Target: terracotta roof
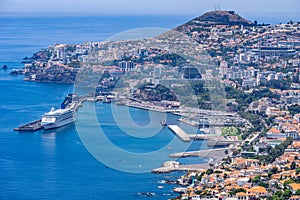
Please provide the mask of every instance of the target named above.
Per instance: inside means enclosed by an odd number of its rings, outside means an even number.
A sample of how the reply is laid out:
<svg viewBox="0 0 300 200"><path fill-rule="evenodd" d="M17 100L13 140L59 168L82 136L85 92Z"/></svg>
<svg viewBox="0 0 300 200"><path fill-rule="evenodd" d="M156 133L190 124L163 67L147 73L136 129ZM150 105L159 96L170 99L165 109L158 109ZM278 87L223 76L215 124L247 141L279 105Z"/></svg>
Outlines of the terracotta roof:
<svg viewBox="0 0 300 200"><path fill-rule="evenodd" d="M300 146L300 141L293 141L293 144L292 144L295 148L299 148Z"/></svg>
<svg viewBox="0 0 300 200"><path fill-rule="evenodd" d="M284 120L284 118L282 117L276 117L275 120Z"/></svg>
<svg viewBox="0 0 300 200"><path fill-rule="evenodd" d="M297 191L295 190L300 190L300 183L292 183L288 185L293 189L291 190Z"/></svg>
<svg viewBox="0 0 300 200"><path fill-rule="evenodd" d="M244 192L240 192L236 193L236 196L239 197L243 196L247 196L248 195Z"/></svg>
<svg viewBox="0 0 300 200"><path fill-rule="evenodd" d="M261 186L255 186L251 188L247 191L250 193L267 193L267 192L266 188L265 188Z"/></svg>
<svg viewBox="0 0 300 200"><path fill-rule="evenodd" d="M268 132L269 133L277 134L281 134L280 130L279 130L276 128L272 127Z"/></svg>
<svg viewBox="0 0 300 200"><path fill-rule="evenodd" d="M293 196L291 196L290 199L299 199L300 197L298 194L297 196L295 195Z"/></svg>

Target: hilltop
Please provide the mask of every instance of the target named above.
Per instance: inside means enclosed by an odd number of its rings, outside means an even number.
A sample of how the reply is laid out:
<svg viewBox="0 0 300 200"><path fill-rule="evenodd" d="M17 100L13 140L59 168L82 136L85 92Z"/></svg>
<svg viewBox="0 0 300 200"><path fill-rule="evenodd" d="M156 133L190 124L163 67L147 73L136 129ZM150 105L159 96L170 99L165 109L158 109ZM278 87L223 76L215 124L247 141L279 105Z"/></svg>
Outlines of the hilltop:
<svg viewBox="0 0 300 200"><path fill-rule="evenodd" d="M178 27L177 29L181 30L184 27L196 25L239 25L250 26L254 24L252 22L245 19L240 16L233 11L210 11L200 16L195 18L184 24Z"/></svg>

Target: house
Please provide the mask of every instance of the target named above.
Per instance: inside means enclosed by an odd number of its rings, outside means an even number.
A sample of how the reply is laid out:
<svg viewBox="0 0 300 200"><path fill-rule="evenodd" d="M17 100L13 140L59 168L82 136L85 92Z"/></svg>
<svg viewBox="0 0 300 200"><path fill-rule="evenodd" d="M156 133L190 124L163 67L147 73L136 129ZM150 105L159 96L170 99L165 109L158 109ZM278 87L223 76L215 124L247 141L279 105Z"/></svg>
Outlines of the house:
<svg viewBox="0 0 300 200"><path fill-rule="evenodd" d="M291 200L300 200L300 196L293 195L295 196L292 196L288 199Z"/></svg>
<svg viewBox="0 0 300 200"><path fill-rule="evenodd" d="M188 194L182 194L182 195L181 199L184 200L188 200L189 197Z"/></svg>
<svg viewBox="0 0 300 200"><path fill-rule="evenodd" d="M245 168L253 166L257 166L257 165L259 161L256 159L249 159L239 158L235 158L234 160L233 158L233 162L232 165L238 168Z"/></svg>
<svg viewBox="0 0 300 200"><path fill-rule="evenodd" d="M270 117L271 116L280 116L282 114L279 108L271 107L267 107L266 112L265 110L266 115Z"/></svg>
<svg viewBox="0 0 300 200"><path fill-rule="evenodd" d="M243 186L247 183L248 183L250 179L246 177L245 178L241 178L237 180L237 185L239 186Z"/></svg>
<svg viewBox="0 0 300 200"><path fill-rule="evenodd" d="M201 200L201 199L200 195L196 194L194 194L194 193L190 195L191 199L192 200Z"/></svg>
<svg viewBox="0 0 300 200"><path fill-rule="evenodd" d="M247 200L248 199L248 195L244 192L240 192L236 194L236 198L239 200Z"/></svg>
<svg viewBox="0 0 300 200"><path fill-rule="evenodd" d="M251 188L247 191L248 196L249 195L256 195L254 196L262 198L267 196L267 192L266 188L265 188L261 186L255 186Z"/></svg>
<svg viewBox="0 0 300 200"><path fill-rule="evenodd" d="M294 195L298 189L299 191L300 189L300 183L292 183L288 185L292 191L293 193Z"/></svg>
<svg viewBox="0 0 300 200"><path fill-rule="evenodd" d="M266 137L269 139L275 139L282 138L286 138L286 134L285 133L281 133L281 131L274 127L273 127L266 133Z"/></svg>

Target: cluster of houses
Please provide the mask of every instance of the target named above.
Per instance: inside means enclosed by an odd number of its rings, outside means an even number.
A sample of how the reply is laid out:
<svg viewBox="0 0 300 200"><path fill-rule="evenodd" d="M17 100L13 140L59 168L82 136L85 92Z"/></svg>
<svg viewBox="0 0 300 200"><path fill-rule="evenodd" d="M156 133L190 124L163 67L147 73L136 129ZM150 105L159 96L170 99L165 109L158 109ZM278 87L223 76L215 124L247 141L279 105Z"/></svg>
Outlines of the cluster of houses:
<svg viewBox="0 0 300 200"><path fill-rule="evenodd" d="M241 158L232 158L230 163L224 164L205 170L200 170L197 172L190 172L180 178L182 182L187 181L190 183L188 187L176 188L173 190L181 193L180 199L184 200L193 199L191 200L210 199L235 200L262 199L266 199L275 195L279 195L286 191L288 195L284 199L296 200L300 199L300 152L300 141L294 141L285 151L283 155L277 158L273 163L266 165L262 165L257 159Z"/></svg>

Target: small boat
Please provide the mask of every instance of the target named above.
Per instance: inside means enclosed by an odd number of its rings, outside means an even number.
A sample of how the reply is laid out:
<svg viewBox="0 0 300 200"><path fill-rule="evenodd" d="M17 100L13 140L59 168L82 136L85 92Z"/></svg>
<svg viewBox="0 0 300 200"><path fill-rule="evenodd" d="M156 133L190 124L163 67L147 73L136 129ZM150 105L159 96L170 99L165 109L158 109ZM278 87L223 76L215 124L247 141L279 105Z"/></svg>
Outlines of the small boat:
<svg viewBox="0 0 300 200"><path fill-rule="evenodd" d="M158 183L163 184L167 183L166 182L165 180L161 180L159 181L158 182Z"/></svg>
<svg viewBox="0 0 300 200"><path fill-rule="evenodd" d="M9 74L13 76L18 76L18 74L19 74L17 70L12 70Z"/></svg>
<svg viewBox="0 0 300 200"><path fill-rule="evenodd" d="M104 103L111 103L111 98L108 98L106 95L103 100Z"/></svg>
<svg viewBox="0 0 300 200"><path fill-rule="evenodd" d="M162 126L166 126L167 125L166 120L164 120L160 122Z"/></svg>

